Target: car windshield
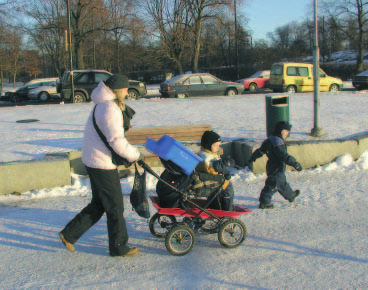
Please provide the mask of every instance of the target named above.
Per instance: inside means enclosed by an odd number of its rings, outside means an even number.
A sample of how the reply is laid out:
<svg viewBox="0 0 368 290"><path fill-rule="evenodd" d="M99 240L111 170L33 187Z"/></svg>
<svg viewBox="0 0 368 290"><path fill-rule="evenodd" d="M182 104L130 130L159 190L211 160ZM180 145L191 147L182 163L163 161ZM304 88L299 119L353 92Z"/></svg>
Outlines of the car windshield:
<svg viewBox="0 0 368 290"><path fill-rule="evenodd" d="M40 87L42 83L38 82L39 83L34 83L27 86L24 86L29 88L30 88L30 89L39 87L39 85Z"/></svg>
<svg viewBox="0 0 368 290"><path fill-rule="evenodd" d="M368 76L368 70L362 72L358 74L356 75L358 76Z"/></svg>
<svg viewBox="0 0 368 290"><path fill-rule="evenodd" d="M182 78L183 76L184 75L179 75L174 77L173 77L165 81L166 83L173 82L174 82Z"/></svg>
<svg viewBox="0 0 368 290"><path fill-rule="evenodd" d="M63 79L65 83L70 82L71 82L70 72L68 71L69 72L65 72L64 77ZM74 79L82 72L79 72L73 71L73 77Z"/></svg>
<svg viewBox="0 0 368 290"><path fill-rule="evenodd" d="M262 72L264 71L259 71L255 73L248 78L257 78L262 75Z"/></svg>
<svg viewBox="0 0 368 290"><path fill-rule="evenodd" d="M51 81L45 82L42 83L42 86L56 86L56 79L55 81Z"/></svg>

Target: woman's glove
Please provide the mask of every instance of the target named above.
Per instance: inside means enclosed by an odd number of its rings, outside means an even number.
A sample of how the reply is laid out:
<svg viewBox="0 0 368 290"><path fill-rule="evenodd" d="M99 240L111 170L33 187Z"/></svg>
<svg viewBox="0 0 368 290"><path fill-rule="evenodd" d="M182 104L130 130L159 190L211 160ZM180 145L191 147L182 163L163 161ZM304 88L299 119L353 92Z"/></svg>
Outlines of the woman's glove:
<svg viewBox="0 0 368 290"><path fill-rule="evenodd" d="M303 170L302 165L298 162L296 162L294 168L298 171L302 171Z"/></svg>

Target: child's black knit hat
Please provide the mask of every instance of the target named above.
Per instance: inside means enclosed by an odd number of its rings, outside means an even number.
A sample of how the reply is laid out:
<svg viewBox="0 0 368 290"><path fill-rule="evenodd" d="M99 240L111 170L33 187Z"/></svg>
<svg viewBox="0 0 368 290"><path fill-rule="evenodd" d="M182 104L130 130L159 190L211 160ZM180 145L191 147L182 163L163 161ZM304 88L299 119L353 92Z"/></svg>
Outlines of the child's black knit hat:
<svg viewBox="0 0 368 290"><path fill-rule="evenodd" d="M205 131L202 136L201 141L201 147L203 147L203 148L211 151L212 144L216 143L221 141L221 138L216 132L212 131Z"/></svg>
<svg viewBox="0 0 368 290"><path fill-rule="evenodd" d="M275 129L275 134L280 135L282 130L285 130L290 131L292 127L292 125L287 121L280 121L276 124Z"/></svg>

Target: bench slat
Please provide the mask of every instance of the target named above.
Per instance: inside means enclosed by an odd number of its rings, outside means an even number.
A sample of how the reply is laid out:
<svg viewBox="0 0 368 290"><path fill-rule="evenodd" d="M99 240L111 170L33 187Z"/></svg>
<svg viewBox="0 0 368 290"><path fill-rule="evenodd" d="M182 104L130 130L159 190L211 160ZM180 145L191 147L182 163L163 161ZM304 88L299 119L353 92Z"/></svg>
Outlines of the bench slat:
<svg viewBox="0 0 368 290"><path fill-rule="evenodd" d="M146 137L156 140L160 139L164 135L168 135L174 138L179 141L184 141L191 142L199 141L204 131L211 130L211 126L207 125L194 125L192 126L177 126L155 127L130 129L126 134L126 137L131 144L142 144L146 142Z"/></svg>

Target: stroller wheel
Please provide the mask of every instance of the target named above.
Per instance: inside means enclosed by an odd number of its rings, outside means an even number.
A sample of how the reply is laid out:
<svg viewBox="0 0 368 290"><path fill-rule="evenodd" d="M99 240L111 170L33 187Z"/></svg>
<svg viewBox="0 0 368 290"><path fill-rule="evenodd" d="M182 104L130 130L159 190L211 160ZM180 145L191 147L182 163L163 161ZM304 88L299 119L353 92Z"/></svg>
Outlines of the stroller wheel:
<svg viewBox="0 0 368 290"><path fill-rule="evenodd" d="M191 251L194 246L195 242L195 235L192 229L190 228L186 225L177 225L179 226L174 226L168 233L166 236L165 241L165 245L170 254L177 256L181 256L185 255Z"/></svg>
<svg viewBox="0 0 368 290"><path fill-rule="evenodd" d="M149 229L152 235L156 237L162 238L166 236L167 233L170 229L176 222L176 218L174 216L170 215L163 215L156 213L151 218L149 222Z"/></svg>
<svg viewBox="0 0 368 290"><path fill-rule="evenodd" d="M246 227L245 227L244 223L239 220L235 219L232 219L225 221L220 227L218 234L218 239L221 245L228 248L234 248L238 246L243 242L246 237Z"/></svg>

